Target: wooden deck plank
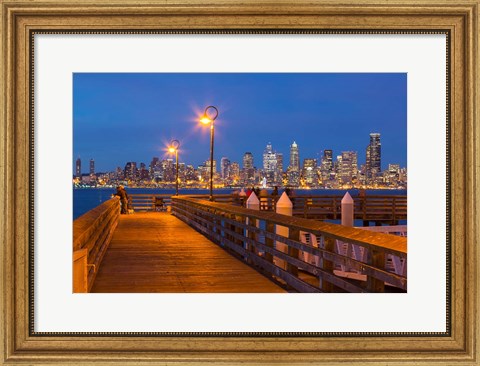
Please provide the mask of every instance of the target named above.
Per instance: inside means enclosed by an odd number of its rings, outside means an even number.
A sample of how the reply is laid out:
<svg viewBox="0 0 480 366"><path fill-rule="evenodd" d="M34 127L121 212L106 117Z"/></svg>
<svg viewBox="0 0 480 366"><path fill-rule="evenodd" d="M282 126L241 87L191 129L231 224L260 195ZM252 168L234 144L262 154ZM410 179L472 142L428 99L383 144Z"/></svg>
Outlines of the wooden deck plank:
<svg viewBox="0 0 480 366"><path fill-rule="evenodd" d="M231 255L180 220L167 213L149 212L130 215L121 215L118 226L103 260L92 288L92 292L115 293L149 293L153 292L164 293L274 293L286 291Z"/></svg>

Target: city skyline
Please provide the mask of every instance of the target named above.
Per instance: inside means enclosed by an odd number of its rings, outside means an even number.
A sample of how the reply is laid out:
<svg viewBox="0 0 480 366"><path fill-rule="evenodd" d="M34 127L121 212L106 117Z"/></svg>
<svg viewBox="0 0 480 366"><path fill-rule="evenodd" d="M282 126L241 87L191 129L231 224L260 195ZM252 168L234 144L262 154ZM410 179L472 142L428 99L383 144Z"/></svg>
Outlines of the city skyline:
<svg viewBox="0 0 480 366"><path fill-rule="evenodd" d="M262 166L261 158L266 144L271 143L274 150L283 154L284 165L288 165L290 146L294 140L300 147L300 162L305 158L321 159L323 150L332 149L335 156L344 151L358 151L359 164L365 164L365 150L368 144L364 137L373 132L381 133L383 145L381 169L385 169L387 162L406 166L406 74L74 74L74 128L73 171L78 157L85 161L94 157L97 171L107 171L128 161L144 162L148 165L152 157L168 158L165 148L172 139L180 139L179 160L198 166L209 158L209 130L200 126L197 120L206 106L212 104L218 107L220 113L215 125L215 161L225 156L241 165L244 152L252 152L256 168Z"/></svg>
<svg viewBox="0 0 480 366"><path fill-rule="evenodd" d="M388 169L382 170L382 149L381 134L373 132L369 134L369 143L365 151L365 164L358 164L359 153L355 151L342 151L339 156L330 149L323 150L322 159L307 157L300 159L300 146L294 141L290 146L290 153L288 157L288 164L284 165L283 153L276 152L270 143L266 145L262 158L262 165L258 168L254 163L255 159L251 152L245 152L241 163L222 156L219 163L213 159L213 184L217 187L247 186L307 188L361 188L407 188L407 168L391 162L386 162ZM153 156L150 163L127 161L123 168L119 166L106 172L96 172L94 158L89 160L89 174L84 174L81 168L81 159L77 157L74 181L75 186L110 186L123 184L140 187L157 187L168 186L178 178L177 184L184 187L202 187L210 181L210 159L195 167L188 162L178 162L171 157L167 159Z"/></svg>

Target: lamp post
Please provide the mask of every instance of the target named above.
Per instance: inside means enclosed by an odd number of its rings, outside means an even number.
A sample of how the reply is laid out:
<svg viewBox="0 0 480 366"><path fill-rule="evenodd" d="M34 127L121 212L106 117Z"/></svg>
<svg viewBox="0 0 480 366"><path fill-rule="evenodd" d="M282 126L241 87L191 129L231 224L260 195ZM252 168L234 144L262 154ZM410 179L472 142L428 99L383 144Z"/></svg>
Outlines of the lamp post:
<svg viewBox="0 0 480 366"><path fill-rule="evenodd" d="M170 143L169 152L171 153L175 153L176 163L176 196L178 196L178 192L179 180L178 176L179 172L178 161L178 149L180 145L179 141L178 140L174 140Z"/></svg>
<svg viewBox="0 0 480 366"><path fill-rule="evenodd" d="M214 122L218 115L218 109L214 106L206 106L203 116L199 121L206 125L210 123L210 182L210 191L209 200L213 202L213 165L214 143ZM211 110L210 115L208 114Z"/></svg>

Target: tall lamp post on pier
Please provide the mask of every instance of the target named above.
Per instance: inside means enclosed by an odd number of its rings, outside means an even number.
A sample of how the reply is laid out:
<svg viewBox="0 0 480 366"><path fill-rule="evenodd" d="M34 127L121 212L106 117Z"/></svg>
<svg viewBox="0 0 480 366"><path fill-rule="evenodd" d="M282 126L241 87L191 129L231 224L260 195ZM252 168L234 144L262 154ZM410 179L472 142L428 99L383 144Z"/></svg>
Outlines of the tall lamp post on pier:
<svg viewBox="0 0 480 366"><path fill-rule="evenodd" d="M209 200L213 202L213 165L214 143L214 122L218 115L218 109L214 106L208 106L205 110L203 116L199 121L206 125L210 124L210 182L210 188Z"/></svg>
<svg viewBox="0 0 480 366"><path fill-rule="evenodd" d="M178 178L179 172L178 151L180 144L178 140L174 140L170 143L169 152L171 153L175 153L176 165L176 196L178 196L179 180L179 176Z"/></svg>

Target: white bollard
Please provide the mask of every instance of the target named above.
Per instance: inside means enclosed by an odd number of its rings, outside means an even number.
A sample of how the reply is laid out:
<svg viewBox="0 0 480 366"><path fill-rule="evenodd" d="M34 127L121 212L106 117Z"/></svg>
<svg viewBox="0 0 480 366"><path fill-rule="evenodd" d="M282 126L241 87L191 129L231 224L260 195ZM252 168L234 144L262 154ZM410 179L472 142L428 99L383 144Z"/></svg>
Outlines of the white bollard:
<svg viewBox="0 0 480 366"><path fill-rule="evenodd" d="M291 216L293 215L293 205L287 194L283 192L276 204L276 213ZM278 235L284 236L288 238L289 234L289 228L284 226L276 225L275 233ZM275 244L275 249L288 254L288 246L282 242L276 241ZM274 264L283 269L286 269L286 262L280 258L274 257Z"/></svg>
<svg viewBox="0 0 480 366"><path fill-rule="evenodd" d="M353 227L354 221L354 201L349 193L347 192L344 196L341 201L341 225L351 227Z"/></svg>
<svg viewBox="0 0 480 366"><path fill-rule="evenodd" d="M354 201L349 193L347 192L342 199L341 204L341 225L349 227L353 227L354 221ZM337 241L337 245L345 247L344 248L346 256L351 258L354 256L351 254L355 253L355 257L358 259L356 252L358 248L352 244L348 243L338 243ZM350 268L344 267L346 268L341 268L346 271L350 271ZM340 248L336 249L340 251Z"/></svg>
<svg viewBox="0 0 480 366"><path fill-rule="evenodd" d="M246 208L249 209L256 210L260 210L260 202L255 193L253 192L252 192L246 202ZM248 239L249 235L248 229L245 233L245 235ZM247 225L250 225L249 220L247 217ZM248 245L245 245L245 249L248 249ZM256 226L259 227L259 225L258 220Z"/></svg>
<svg viewBox="0 0 480 366"><path fill-rule="evenodd" d="M261 209L260 208L260 202L258 198L254 192L252 192L246 202L246 208L257 210Z"/></svg>

